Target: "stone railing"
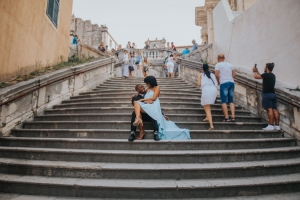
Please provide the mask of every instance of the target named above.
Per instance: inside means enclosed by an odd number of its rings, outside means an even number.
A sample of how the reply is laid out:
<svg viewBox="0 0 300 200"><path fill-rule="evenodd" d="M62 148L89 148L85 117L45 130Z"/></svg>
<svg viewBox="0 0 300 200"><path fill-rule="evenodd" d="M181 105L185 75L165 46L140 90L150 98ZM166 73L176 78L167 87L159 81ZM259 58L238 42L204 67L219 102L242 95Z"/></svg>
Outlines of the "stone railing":
<svg viewBox="0 0 300 200"><path fill-rule="evenodd" d="M201 47L200 46L197 50L193 51L190 53L183 56L182 57L183 59L187 59L196 61L200 61L206 63L212 64L213 62L213 45L211 44Z"/></svg>
<svg viewBox="0 0 300 200"><path fill-rule="evenodd" d="M34 115L42 113L46 109L48 109L64 100L68 99L72 96L88 90L103 82L115 75L113 74L115 59L113 58L107 58L92 62L64 69L44 75L28 81L21 82L17 84L0 90L0 131L1 135L8 135L11 129L17 126L26 120L31 119Z"/></svg>
<svg viewBox="0 0 300 200"><path fill-rule="evenodd" d="M300 91L292 91L283 86L278 82L275 89L278 100L278 110L280 114L280 125L284 132L290 136L294 137L300 142ZM263 110L261 101L262 99L262 82L255 79L251 76L245 72L241 71L237 71L237 75L235 79L235 103L243 107L248 110L254 115L261 117L266 120L268 119L267 112ZM201 71L202 63L198 61L190 60L179 58L180 64L179 66L180 78L195 85L197 85L198 76ZM210 71L214 72L214 65L210 65Z"/></svg>
<svg viewBox="0 0 300 200"><path fill-rule="evenodd" d="M75 56L79 58L80 59L91 58L89 57L98 58L108 58L111 56L108 54L104 53L100 51L99 50L87 45L80 42L76 45L74 44L70 44L70 50L69 57L71 57Z"/></svg>

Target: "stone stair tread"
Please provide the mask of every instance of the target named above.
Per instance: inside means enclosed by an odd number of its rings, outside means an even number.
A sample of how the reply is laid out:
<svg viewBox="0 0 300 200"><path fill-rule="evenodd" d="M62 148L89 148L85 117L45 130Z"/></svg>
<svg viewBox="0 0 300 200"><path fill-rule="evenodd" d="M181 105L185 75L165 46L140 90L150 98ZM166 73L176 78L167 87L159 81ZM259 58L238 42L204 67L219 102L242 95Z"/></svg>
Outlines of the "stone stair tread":
<svg viewBox="0 0 300 200"><path fill-rule="evenodd" d="M22 159L4 158L0 158L0 165L20 165L24 166L45 167L63 168L78 169L103 170L160 170L217 170L234 169L257 168L288 167L286 166L300 165L300 158L290 159L284 159L260 161L236 162L210 163L174 163L170 164L166 163L118 163L96 162L83 162L61 161L56 161L56 162L45 160L32 160Z"/></svg>
<svg viewBox="0 0 300 200"><path fill-rule="evenodd" d="M102 188L120 188L127 189L133 188L137 190L140 189L184 189L199 189L239 187L244 186L250 186L252 187L264 185L271 185L293 183L300 183L300 173L294 174L280 175L257 177L237 178L215 179L209 179L203 180L199 179L193 180L144 180L126 179L128 180L120 179L95 179L73 178L46 177L40 176L30 176L14 175L0 174L0 182L19 184L35 184L39 185L79 187Z"/></svg>
<svg viewBox="0 0 300 200"><path fill-rule="evenodd" d="M262 153L269 153L286 152L284 153L292 152L296 152L300 151L300 146L284 147L276 148L254 149L245 149L223 150L107 150L75 149L71 149L49 148L41 148L19 147L8 147L0 146L0 150L20 151L33 152L44 152L67 153L71 153L94 154L108 154L115 155L113 154L124 155L170 155L174 156L179 155L214 155L218 154L219 155L230 155L228 154L235 155L241 154Z"/></svg>
<svg viewBox="0 0 300 200"><path fill-rule="evenodd" d="M51 196L53 197L46 196L42 196L24 195L16 194L8 193L10 194L4 193L0 193L0 200L121 200L118 198L119 199L111 198L107 199L107 198L92 198L64 197L59 197ZM251 196L239 196L227 198L226 197L220 198L213 198L213 200L295 200L299 200L300 194L300 193L286 193L282 194L271 194L267 195ZM192 198L187 199L183 198L179 198L182 200L212 200L211 198L196 198L198 199ZM155 200L175 200L173 199L158 199L156 198ZM155 199L148 199L148 198L144 200L153 200ZM125 200L133 200L131 199L122 199Z"/></svg>
<svg viewBox="0 0 300 200"><path fill-rule="evenodd" d="M255 139L202 139L180 140L167 140L155 141L150 139L136 140L132 143L129 144L131 145L135 144L137 145L140 143L176 143L184 143L188 144L193 143L229 143L250 142L266 142L287 141L295 141L295 139L293 138L259 138ZM4 138L0 138L0 140L9 140L36 141L49 141L76 142L95 142L124 143L128 143L128 139L97 139L75 138L47 138L25 137L2 137Z"/></svg>
<svg viewBox="0 0 300 200"><path fill-rule="evenodd" d="M131 109L133 112L133 107L104 107L98 106L100 107L88 107L70 108L60 108L48 109L45 111L62 110L78 110L95 109L110 109L108 110L115 109ZM162 110L199 110L204 111L204 109L203 107L197 108L179 108L173 107L175 108L169 107L162 107ZM250 113L250 111L244 110L238 110L235 112L243 112ZM218 109L213 108L210 110L218 110L222 111L221 107L220 109ZM79 103L82 105L86 105L86 103ZM62 104L58 105L56 106L65 106ZM130 102L126 102L127 104L131 104ZM73 104L69 104L67 105L71 105ZM100 104L103 103L102 101ZM177 101L176 103L178 103Z"/></svg>

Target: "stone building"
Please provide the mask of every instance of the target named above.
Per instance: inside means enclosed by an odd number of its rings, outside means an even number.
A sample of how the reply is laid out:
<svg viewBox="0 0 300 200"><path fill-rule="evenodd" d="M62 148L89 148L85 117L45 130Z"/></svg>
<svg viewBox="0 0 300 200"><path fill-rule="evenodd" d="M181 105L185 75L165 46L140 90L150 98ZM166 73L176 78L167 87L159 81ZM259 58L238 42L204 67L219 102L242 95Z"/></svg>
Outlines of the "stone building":
<svg viewBox="0 0 300 200"><path fill-rule="evenodd" d="M97 24L92 24L90 20L85 21L79 18L76 18L73 14L71 24L71 41L73 38L73 34L77 34L81 42L87 45L96 49L97 49L101 42L105 43L104 44L104 45L108 45L109 50L113 48L116 49L118 44L115 40L110 34L106 25L102 25L100 26Z"/></svg>
<svg viewBox="0 0 300 200"><path fill-rule="evenodd" d="M1 68L0 81L7 81L14 77L33 71L37 68L43 67L55 64L62 61L67 61L69 50L69 33L71 21L73 0L66 0L62 1L54 0L20 0L16 1L2 0L0 3L0 11L1 15L0 20L0 31L1 35L0 40L1 45L0 52L0 58Z"/></svg>
<svg viewBox="0 0 300 200"><path fill-rule="evenodd" d="M157 38L154 40L149 40L149 37L148 40L145 42L148 42L148 44L150 47L150 49L161 48L165 48L166 46L166 41L164 37L163 39L159 40Z"/></svg>

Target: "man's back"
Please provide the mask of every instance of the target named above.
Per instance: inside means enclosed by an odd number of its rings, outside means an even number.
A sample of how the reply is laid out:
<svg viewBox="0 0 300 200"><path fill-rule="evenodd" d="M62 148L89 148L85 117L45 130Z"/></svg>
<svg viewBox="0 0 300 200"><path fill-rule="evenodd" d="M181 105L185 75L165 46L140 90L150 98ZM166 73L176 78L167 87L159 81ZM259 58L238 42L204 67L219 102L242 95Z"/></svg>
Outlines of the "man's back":
<svg viewBox="0 0 300 200"><path fill-rule="evenodd" d="M233 75L232 77L232 72L234 69L232 65L230 63L226 62L220 62L214 67L216 68L214 69L219 71L220 83L221 84L228 82L234 82Z"/></svg>

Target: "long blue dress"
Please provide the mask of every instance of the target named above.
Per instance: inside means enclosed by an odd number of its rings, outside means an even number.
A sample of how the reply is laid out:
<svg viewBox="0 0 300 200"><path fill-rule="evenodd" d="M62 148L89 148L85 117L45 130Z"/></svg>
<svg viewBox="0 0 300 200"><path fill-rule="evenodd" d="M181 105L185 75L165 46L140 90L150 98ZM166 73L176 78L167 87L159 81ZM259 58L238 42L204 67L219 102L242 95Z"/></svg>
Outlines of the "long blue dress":
<svg viewBox="0 0 300 200"><path fill-rule="evenodd" d="M159 126L158 135L161 140L187 140L191 139L190 134L188 129L182 129L178 127L175 123L171 121L167 121L162 114L161 108L160 105L160 101L158 97L152 104L146 104L142 102L138 102L143 110L152 118L156 120ZM154 94L153 90L149 90L144 97L145 98L151 98Z"/></svg>

